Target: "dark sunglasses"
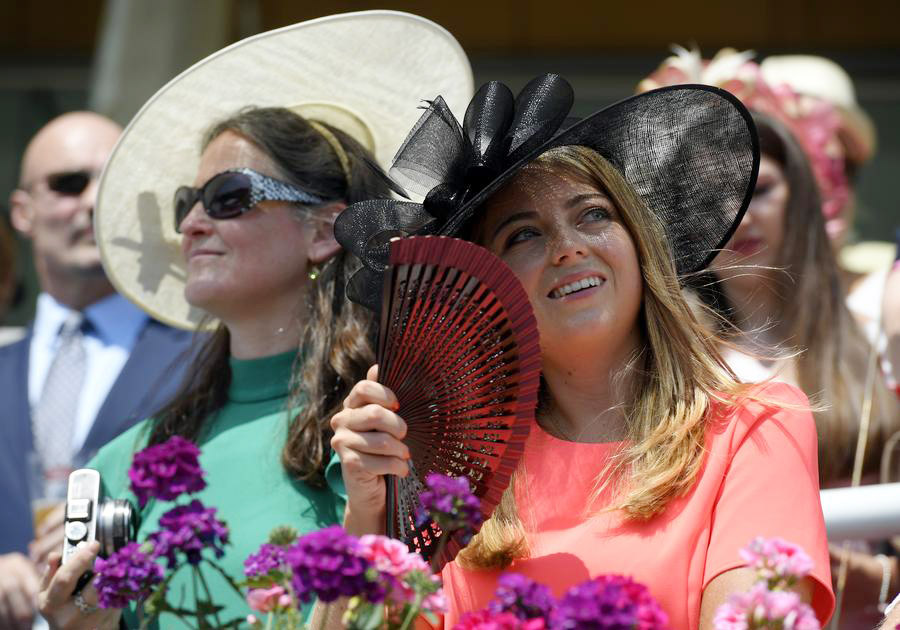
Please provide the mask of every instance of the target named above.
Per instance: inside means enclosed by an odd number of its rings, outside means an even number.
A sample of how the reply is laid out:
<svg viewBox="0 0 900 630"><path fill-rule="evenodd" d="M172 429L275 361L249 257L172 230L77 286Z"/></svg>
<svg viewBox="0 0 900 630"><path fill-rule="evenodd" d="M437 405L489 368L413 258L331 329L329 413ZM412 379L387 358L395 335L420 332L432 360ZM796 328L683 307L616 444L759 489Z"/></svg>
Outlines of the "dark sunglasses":
<svg viewBox="0 0 900 630"><path fill-rule="evenodd" d="M200 200L209 217L218 220L234 218L248 211L262 201L281 201L305 204L319 204L325 202L321 198L299 189L289 184L267 176L248 168L238 168L224 171L212 177L200 188L181 186L175 192L174 205L175 231L180 232L180 227L184 219L196 203Z"/></svg>
<svg viewBox="0 0 900 630"><path fill-rule="evenodd" d="M47 184L49 189L61 195L70 196L80 195L88 186L93 176L93 172L84 170L86 171L70 171L57 173L47 176Z"/></svg>

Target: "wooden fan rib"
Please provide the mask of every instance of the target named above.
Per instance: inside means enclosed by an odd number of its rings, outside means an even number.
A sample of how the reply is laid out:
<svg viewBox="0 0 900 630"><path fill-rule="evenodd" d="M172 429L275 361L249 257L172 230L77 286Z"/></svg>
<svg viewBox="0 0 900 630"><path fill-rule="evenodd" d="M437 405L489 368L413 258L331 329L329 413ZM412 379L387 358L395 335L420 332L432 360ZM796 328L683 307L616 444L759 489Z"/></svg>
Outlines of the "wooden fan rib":
<svg viewBox="0 0 900 630"><path fill-rule="evenodd" d="M427 340L431 339L440 342L442 337L436 329L446 321L446 306L433 296L443 293L448 283L455 284L462 280L461 275L454 269L442 276L439 283L433 285L427 289L428 293L423 297L426 328L419 334L410 337L407 343L411 353L407 358L407 363L402 374L398 374L394 381L395 391L402 406L405 401L419 397L419 393L408 389L411 382L415 385L422 366L431 366L441 360L441 354Z"/></svg>
<svg viewBox="0 0 900 630"><path fill-rule="evenodd" d="M430 396L438 400L451 400L457 405L461 406L502 397L503 392L518 389L518 373L517 365L509 365L502 362L483 366L474 366L466 373L442 379L438 376L423 376L418 392L421 397ZM403 413L411 416L434 405L423 401L419 399L415 399L403 406Z"/></svg>
<svg viewBox="0 0 900 630"><path fill-rule="evenodd" d="M419 346L426 355L422 357L424 365L444 364L451 360L445 353L446 346L452 348L459 343L460 325L460 320L464 321L465 314L462 309L467 301L460 299L448 299L446 294L451 293L457 298L471 293L472 286L469 277L460 272L450 286L445 285L441 286L438 292L442 301L441 308L432 321L441 326L441 334L433 334L430 338L430 344Z"/></svg>
<svg viewBox="0 0 900 630"><path fill-rule="evenodd" d="M516 405L510 405L499 409L492 407L482 407L457 413L443 413L438 410L426 417L424 415L416 417L416 424L422 425L422 428L409 428L407 433L411 436L420 435L419 431L432 433L437 429L469 428L473 430L498 431L510 430L516 425L520 411Z"/></svg>
<svg viewBox="0 0 900 630"><path fill-rule="evenodd" d="M400 400L402 394L406 393L402 386L406 375L418 365L420 361L433 359L434 352L427 352L425 357L421 356L422 349L428 350L430 346L422 341L441 339L434 334L434 326L446 318L441 311L446 311L447 303L440 297L448 291L448 286L454 286L462 281L461 274L458 270L450 268L438 268L437 272L432 277L432 283L424 288L419 298L422 308L423 318L423 332L418 331L414 334L407 335L406 348L414 352L415 357L408 357L408 362L405 366L404 376L395 378L393 384Z"/></svg>
<svg viewBox="0 0 900 630"><path fill-rule="evenodd" d="M458 385L462 386L466 379L471 379L467 372L486 371L492 371L495 365L503 370L504 360L493 355L483 356L485 342L504 337L504 332L500 332L486 332L478 336L470 335L465 344L459 343L455 345L458 350L440 355L438 360L426 361L423 367L423 373L431 378L432 386L439 391ZM505 335L509 340L508 345L512 343L511 335ZM481 364L474 363L475 358L481 360ZM494 325L492 329L498 328Z"/></svg>
<svg viewBox="0 0 900 630"><path fill-rule="evenodd" d="M428 280L433 270L430 266L418 264L396 267L406 270L405 281L396 287L395 291L398 295L397 304L397 317L393 320L393 324L396 328L391 338L393 351L390 357L390 368L385 370L383 378L379 378L380 382L389 386L397 382L398 374L403 372L407 368L406 355L411 348L407 340L415 327L422 322L418 310L420 303L418 297L423 287L427 288L429 284Z"/></svg>
<svg viewBox="0 0 900 630"><path fill-rule="evenodd" d="M402 328L399 323L403 315L403 304L406 298L406 291L410 271L409 267L390 267L385 275L386 279L384 290L384 301L383 310L387 307L386 322L388 329L381 337L386 345L379 349L379 381L383 381L390 372L393 355L392 349L397 347L397 336L402 333Z"/></svg>
<svg viewBox="0 0 900 630"><path fill-rule="evenodd" d="M466 339L466 345L454 353L445 355L440 364L424 366L425 371L430 374L434 373L443 376L445 380L451 381L459 377L464 372L476 369L484 369L473 362L480 361L486 366L490 360L499 358L503 360L504 364L512 364L517 362L517 352L511 330L498 322L498 325L490 325L488 330L479 331L479 335L469 335ZM490 344L497 349L486 355L484 348Z"/></svg>
<svg viewBox="0 0 900 630"><path fill-rule="evenodd" d="M440 287L449 282L453 282L458 274L458 270L440 268L429 265L423 265L429 268L428 280L420 285L419 293L415 298L414 308L416 312L413 317L418 319L418 326L404 330L404 344L401 349L404 353L405 362L402 369L394 378L393 383L400 392L399 384L406 378L406 374L414 367L417 362L423 339L431 338L435 319L435 310L441 307L440 302L435 297L440 291Z"/></svg>

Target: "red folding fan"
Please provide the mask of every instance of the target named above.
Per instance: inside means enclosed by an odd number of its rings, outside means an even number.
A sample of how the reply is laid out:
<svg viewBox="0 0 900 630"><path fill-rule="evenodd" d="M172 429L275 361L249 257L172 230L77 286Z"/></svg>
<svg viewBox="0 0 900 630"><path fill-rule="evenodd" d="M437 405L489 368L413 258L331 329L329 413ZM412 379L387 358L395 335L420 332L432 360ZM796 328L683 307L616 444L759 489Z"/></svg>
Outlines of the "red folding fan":
<svg viewBox="0 0 900 630"><path fill-rule="evenodd" d="M535 411L540 371L540 352L536 323L526 293L509 267L486 249L465 241L449 237L423 236L391 240L390 266L386 272L379 342L379 381L397 394L400 415L409 426L405 440L411 454L410 473L406 478L387 478L387 534L408 543L412 549L431 561L443 532L432 522L417 525L417 514L426 476L433 472L468 477L475 495L480 498L484 517L488 518L498 503L521 456ZM462 544L451 533L437 561L440 566L454 558Z"/></svg>

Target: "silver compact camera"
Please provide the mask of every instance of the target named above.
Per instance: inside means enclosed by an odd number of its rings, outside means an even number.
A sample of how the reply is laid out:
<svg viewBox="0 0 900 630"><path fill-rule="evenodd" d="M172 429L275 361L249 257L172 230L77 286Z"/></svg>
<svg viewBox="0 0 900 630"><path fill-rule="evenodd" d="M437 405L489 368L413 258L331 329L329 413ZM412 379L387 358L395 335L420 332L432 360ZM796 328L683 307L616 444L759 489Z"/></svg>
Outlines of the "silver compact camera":
<svg viewBox="0 0 900 630"><path fill-rule="evenodd" d="M66 562L77 549L93 540L100 542L100 555L106 557L125 546L127 543L135 541L139 524L138 514L129 500L115 499L100 499L100 473L94 469L77 469L69 475L65 516L62 563Z"/></svg>

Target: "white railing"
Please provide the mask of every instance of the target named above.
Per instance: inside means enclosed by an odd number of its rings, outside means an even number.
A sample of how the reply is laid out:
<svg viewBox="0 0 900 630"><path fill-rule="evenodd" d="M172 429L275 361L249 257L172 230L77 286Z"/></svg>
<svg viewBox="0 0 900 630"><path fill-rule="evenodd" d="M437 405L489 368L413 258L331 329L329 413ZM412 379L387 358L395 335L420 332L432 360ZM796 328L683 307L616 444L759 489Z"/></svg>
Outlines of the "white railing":
<svg viewBox="0 0 900 630"><path fill-rule="evenodd" d="M821 500L829 541L838 541L850 539L877 540L900 535L900 483L869 485L852 488L836 488L821 491Z"/></svg>

